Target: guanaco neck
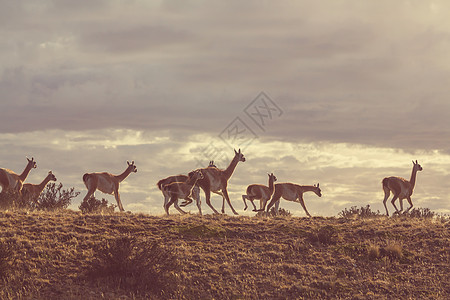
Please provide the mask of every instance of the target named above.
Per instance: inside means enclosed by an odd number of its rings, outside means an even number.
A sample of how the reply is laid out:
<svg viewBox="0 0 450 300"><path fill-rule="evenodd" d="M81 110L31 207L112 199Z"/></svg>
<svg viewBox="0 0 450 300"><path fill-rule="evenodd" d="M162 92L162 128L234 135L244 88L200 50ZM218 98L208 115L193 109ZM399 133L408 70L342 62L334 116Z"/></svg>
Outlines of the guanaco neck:
<svg viewBox="0 0 450 300"><path fill-rule="evenodd" d="M124 179L128 177L128 175L132 172L133 168L131 165L121 174L114 177L116 177L117 178L119 182L123 181Z"/></svg>
<svg viewBox="0 0 450 300"><path fill-rule="evenodd" d="M19 179L23 182L27 177L32 168L33 164L32 163L28 163L23 172L19 175Z"/></svg>
<svg viewBox="0 0 450 300"><path fill-rule="evenodd" d="M409 180L411 187L411 192L412 192L415 186L416 180L417 171L418 171L416 166L414 164L412 171L410 181Z"/></svg>
<svg viewBox="0 0 450 300"><path fill-rule="evenodd" d="M273 177L269 177L269 193L272 194L273 194L274 188L274 181Z"/></svg>
<svg viewBox="0 0 450 300"><path fill-rule="evenodd" d="M38 186L39 191L42 191L51 179L51 176L50 175L46 177Z"/></svg>
<svg viewBox="0 0 450 300"><path fill-rule="evenodd" d="M193 177L189 177L186 182L186 184L192 188L193 188L197 181L198 181L198 177L192 176Z"/></svg>
<svg viewBox="0 0 450 300"><path fill-rule="evenodd" d="M318 188L314 186L298 186L300 187L300 191L303 192L316 192L314 191Z"/></svg>
<svg viewBox="0 0 450 300"><path fill-rule="evenodd" d="M238 155L235 155L229 166L223 171L223 173L227 180L231 177L237 165L239 160Z"/></svg>

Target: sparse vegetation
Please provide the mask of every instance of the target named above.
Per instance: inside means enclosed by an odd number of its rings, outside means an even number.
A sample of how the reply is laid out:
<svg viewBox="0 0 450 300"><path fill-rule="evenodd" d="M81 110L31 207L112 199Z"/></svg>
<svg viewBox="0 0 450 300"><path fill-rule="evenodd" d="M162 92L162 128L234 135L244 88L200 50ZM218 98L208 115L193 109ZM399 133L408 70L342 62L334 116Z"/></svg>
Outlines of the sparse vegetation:
<svg viewBox="0 0 450 300"><path fill-rule="evenodd" d="M390 258L391 259L399 260L401 259L403 255L402 252L402 248L400 244L396 242L389 242L386 246L381 249L381 252L382 256L386 256Z"/></svg>
<svg viewBox="0 0 450 300"><path fill-rule="evenodd" d="M63 184L61 183L57 185L54 183L49 183L37 199L32 199L30 196L26 195L21 196L17 193L9 190L4 193L0 193L0 209L5 210L9 209L40 210L57 210L66 209L71 204L71 200L80 194L73 187L67 190L63 189Z"/></svg>
<svg viewBox="0 0 450 300"><path fill-rule="evenodd" d="M338 239L338 235L337 231L335 227L331 225L325 225L316 230L312 231L309 236L309 240L313 243L317 243L318 242L324 245L335 244L337 244L336 243Z"/></svg>
<svg viewBox="0 0 450 300"><path fill-rule="evenodd" d="M373 212L370 207L370 205L366 205L368 206L358 208L357 206L353 206L349 209L346 208L338 214L339 217L348 218L369 218L381 216L381 215L378 209L377 212Z"/></svg>
<svg viewBox="0 0 450 300"><path fill-rule="evenodd" d="M148 295L156 295L169 297L177 287L176 278L174 274L179 268L177 258L170 252L162 248L158 242L139 242L134 238L130 236L122 236L105 241L94 250L94 259L87 272L87 277L91 280L96 280L97 284L106 286L113 289L118 286L122 286L123 289L137 295L143 296Z"/></svg>
<svg viewBox="0 0 450 300"><path fill-rule="evenodd" d="M279 208L278 211L278 213L276 212L275 207L272 207L269 212L261 211L256 214L256 216L260 217L264 216L265 217L288 217L292 216L291 212L283 208Z"/></svg>
<svg viewBox="0 0 450 300"><path fill-rule="evenodd" d="M369 244L368 247L367 252L368 250L368 258L371 260L376 260L380 258L381 257L380 252L380 247L378 245L374 244Z"/></svg>
<svg viewBox="0 0 450 300"><path fill-rule="evenodd" d="M8 276L9 273L11 273L12 267L12 262L13 252L10 245L0 240L0 281L4 278Z"/></svg>
<svg viewBox="0 0 450 300"><path fill-rule="evenodd" d="M49 183L44 190L33 204L35 209L40 210L48 210L46 211L52 210L65 209L71 204L71 200L77 196L81 192L76 192L73 187L67 190L63 189L63 184L59 182L59 186L54 183Z"/></svg>
<svg viewBox="0 0 450 300"><path fill-rule="evenodd" d="M418 218L431 218L435 217L440 216L440 215L432 211L428 208L413 208L408 214L408 216Z"/></svg>
<svg viewBox="0 0 450 300"><path fill-rule="evenodd" d="M217 215L191 215L164 217L122 213L100 214L85 214L68 210L31 211L0 211L0 245L8 245L6 264L7 275L0 279L0 299L231 299L448 299L450 295L448 288L448 272L450 240L450 220L438 221L428 218L393 217L359 218L308 218L288 217L264 218Z"/></svg>
<svg viewBox="0 0 450 300"><path fill-rule="evenodd" d="M93 196L83 201L82 201L79 207L80 211L84 214L89 213L113 213L116 206L118 205L110 204L109 204L107 200L103 198L101 200L97 199Z"/></svg>
<svg viewBox="0 0 450 300"><path fill-rule="evenodd" d="M5 192L0 193L0 209L4 210L8 209L23 208L24 206L24 200L19 197L19 194L11 190L8 190Z"/></svg>

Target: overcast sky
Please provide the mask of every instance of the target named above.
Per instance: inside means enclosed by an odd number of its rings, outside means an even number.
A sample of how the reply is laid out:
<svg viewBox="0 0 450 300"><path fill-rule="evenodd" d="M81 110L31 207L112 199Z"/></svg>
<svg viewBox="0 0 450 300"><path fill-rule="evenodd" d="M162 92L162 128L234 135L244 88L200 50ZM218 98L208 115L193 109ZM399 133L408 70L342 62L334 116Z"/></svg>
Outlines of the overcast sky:
<svg viewBox="0 0 450 300"><path fill-rule="evenodd" d="M123 182L120 189L125 210L159 215L163 213L161 194L155 183L166 176L188 172L215 159L219 168L225 168L233 156L233 148L242 148L247 161L238 165L228 185L232 203L239 213L244 213L241 196L249 183L267 184L267 172L273 172L280 182L306 184L321 183L323 198L305 193L306 205L312 215L333 216L346 207L371 205L373 209L383 211L381 181L386 176L397 175L409 179L413 160L417 159L424 169L418 176L413 201L416 207L428 207L441 213L450 213L448 194L450 190L450 104L448 100L450 83L450 25L448 1L115 1L91 1L87 4L72 0L0 1L0 166L20 173L26 164L26 156L35 158L39 167L30 173L27 182L38 183L52 170L65 187L74 187L81 192L70 207L77 210L85 191L81 178L85 172L106 171L117 174L125 170L127 160L134 160L139 170ZM281 206L299 216L305 215L299 204L282 202ZM218 209L221 204L221 198L213 195L213 205ZM105 197L114 203L114 197L96 193L97 198ZM204 204L204 213L212 213ZM190 205L191 212L196 212L196 206Z"/></svg>

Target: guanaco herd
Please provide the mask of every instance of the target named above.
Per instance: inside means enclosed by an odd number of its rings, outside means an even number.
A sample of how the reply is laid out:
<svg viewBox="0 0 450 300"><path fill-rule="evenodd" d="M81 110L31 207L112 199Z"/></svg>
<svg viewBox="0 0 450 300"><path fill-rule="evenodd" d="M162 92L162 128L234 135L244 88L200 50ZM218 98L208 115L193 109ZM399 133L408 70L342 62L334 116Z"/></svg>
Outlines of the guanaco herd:
<svg viewBox="0 0 450 300"><path fill-rule="evenodd" d="M202 214L200 196L200 189L204 190L206 203L215 214L219 212L210 204L211 192L223 196L221 213L225 213L225 200L234 214L238 214L232 205L227 190L228 182L239 162L245 162L245 158L240 149L238 151L234 150L235 155L227 168L223 170L216 167L212 160L207 168L202 168L192 171L187 175L175 175L159 180L157 184L164 197L164 208L167 215L169 215L169 209L172 204L182 214L186 213L181 208L195 201L201 216ZM300 203L308 217L312 217L304 204L303 193L308 192L313 192L321 198L322 194L319 185L299 185L291 183L274 183L278 180L272 172L268 177L268 186L260 184L252 184L247 187L246 192L242 197L244 204L244 211L248 208L246 200L251 202L254 212L267 211L267 213L274 204L277 214L281 198L286 200ZM8 169L0 168L0 185L2 189L2 194L10 190L35 201L44 189L48 182L57 180L51 170L40 184L24 183L31 170L38 167L33 158L27 160L28 162L23 172L19 175ZM114 194L119 210L124 211L119 192L119 184L133 172L138 172L133 160L131 163L127 161L128 166L124 172L118 175L105 172L85 173L82 178L87 190L83 202L93 196L96 190L109 194ZM382 180L382 185L385 195L383 202L388 217L389 215L386 203L392 191L393 197L391 202L395 209L395 215L403 212L403 199L407 199L410 206L405 212L406 214L413 206L411 198L415 185L417 172L423 170L417 160L414 162L410 180L395 176L387 177ZM400 202L400 211L394 203L398 198ZM260 200L259 210L254 204L254 200ZM178 202L179 198L184 200L179 206Z"/></svg>

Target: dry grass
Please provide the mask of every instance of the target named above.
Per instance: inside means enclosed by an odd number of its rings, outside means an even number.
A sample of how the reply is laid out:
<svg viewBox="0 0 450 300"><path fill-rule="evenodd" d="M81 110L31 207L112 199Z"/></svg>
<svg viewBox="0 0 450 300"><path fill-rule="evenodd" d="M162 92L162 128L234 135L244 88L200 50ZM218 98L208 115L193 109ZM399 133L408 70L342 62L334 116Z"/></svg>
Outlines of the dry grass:
<svg viewBox="0 0 450 300"><path fill-rule="evenodd" d="M208 216L200 217L195 215L160 217L137 214L83 214L71 211L53 212L0 212L0 245L7 245L6 258L0 259L5 276L0 279L0 299L195 299L330 299L450 299L449 278L450 221L446 219L402 218L341 218L253 217Z"/></svg>

